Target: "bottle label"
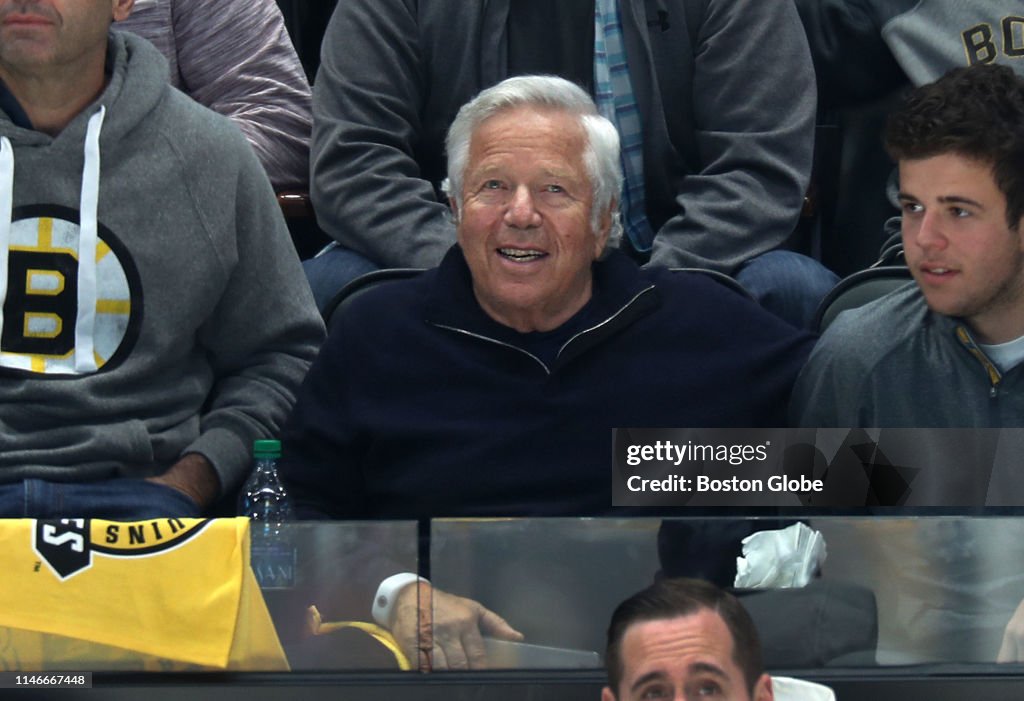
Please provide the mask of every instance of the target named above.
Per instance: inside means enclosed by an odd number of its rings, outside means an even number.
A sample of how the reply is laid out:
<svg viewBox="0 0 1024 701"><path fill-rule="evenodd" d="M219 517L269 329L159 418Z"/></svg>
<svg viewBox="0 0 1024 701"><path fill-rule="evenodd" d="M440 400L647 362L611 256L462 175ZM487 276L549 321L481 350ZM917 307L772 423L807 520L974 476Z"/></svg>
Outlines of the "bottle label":
<svg viewBox="0 0 1024 701"><path fill-rule="evenodd" d="M296 558L296 549L286 542L253 542L251 549L251 565L257 581L261 589L282 589L294 587L295 582Z"/></svg>

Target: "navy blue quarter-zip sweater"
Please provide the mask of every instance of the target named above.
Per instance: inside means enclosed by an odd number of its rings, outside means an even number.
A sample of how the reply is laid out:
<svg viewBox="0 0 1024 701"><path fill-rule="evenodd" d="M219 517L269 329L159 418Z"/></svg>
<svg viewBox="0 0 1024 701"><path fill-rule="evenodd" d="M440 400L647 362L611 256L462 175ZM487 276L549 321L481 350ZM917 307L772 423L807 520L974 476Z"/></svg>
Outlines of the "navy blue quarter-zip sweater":
<svg viewBox="0 0 1024 701"><path fill-rule="evenodd" d="M390 283L359 298L333 322L329 337L305 383L286 432L282 473L302 513L344 518L391 517L588 515L611 512L612 429L616 427L754 427L783 425L790 388L812 345L812 338L784 324L751 301L700 274L640 268L619 251L594 264L594 299L562 331L547 361L530 351L538 342L492 320L476 302L462 251L454 246L439 267L410 280Z"/></svg>

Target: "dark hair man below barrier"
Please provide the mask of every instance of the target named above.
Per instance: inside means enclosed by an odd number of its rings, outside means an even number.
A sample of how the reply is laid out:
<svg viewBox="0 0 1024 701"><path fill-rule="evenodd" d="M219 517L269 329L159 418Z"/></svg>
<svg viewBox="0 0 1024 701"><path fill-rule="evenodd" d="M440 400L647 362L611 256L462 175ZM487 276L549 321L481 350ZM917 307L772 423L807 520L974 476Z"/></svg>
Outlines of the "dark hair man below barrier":
<svg viewBox="0 0 1024 701"><path fill-rule="evenodd" d="M1024 230L1024 81L1007 67L980 65L952 71L936 82L916 89L890 118L886 134L886 147L899 166L903 246L914 281L873 303L840 315L822 338L795 387L791 417L797 425L820 427L1018 427L1024 424Z"/></svg>
<svg viewBox="0 0 1024 701"><path fill-rule="evenodd" d="M760 643L753 621L737 599L714 585L701 580L680 578L661 580L627 599L616 608L609 625L605 658L609 684L602 690L602 701L627 701L635 699L688 699L702 697L756 701L774 700L772 681L763 666Z"/></svg>

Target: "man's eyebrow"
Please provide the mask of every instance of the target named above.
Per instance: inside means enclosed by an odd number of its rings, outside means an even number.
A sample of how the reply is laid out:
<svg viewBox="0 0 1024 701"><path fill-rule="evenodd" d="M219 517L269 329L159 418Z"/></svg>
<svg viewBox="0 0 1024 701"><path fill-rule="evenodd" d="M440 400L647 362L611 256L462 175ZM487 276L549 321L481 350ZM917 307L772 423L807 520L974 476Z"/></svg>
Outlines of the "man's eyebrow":
<svg viewBox="0 0 1024 701"><path fill-rule="evenodd" d="M631 692L637 690L648 682L660 679L664 676L662 672L658 671L652 671L636 679L630 688Z"/></svg>
<svg viewBox="0 0 1024 701"><path fill-rule="evenodd" d="M501 170L503 166L493 163L487 163L483 165L478 165L472 170L473 174L479 174L486 173L490 174Z"/></svg>
<svg viewBox="0 0 1024 701"><path fill-rule="evenodd" d="M575 177L575 174L571 168L545 168L541 171L543 176L571 179Z"/></svg>
<svg viewBox="0 0 1024 701"><path fill-rule="evenodd" d="M690 665L689 670L693 672L709 674L726 681L728 680L728 676L724 669L715 664L704 662L697 662ZM660 671L655 670L644 675L636 679L630 687L630 691L635 691L650 681L661 679L665 675Z"/></svg>
<svg viewBox="0 0 1024 701"><path fill-rule="evenodd" d="M946 204L967 204L983 210L984 206L981 203L966 197L955 195L951 195L949 196L943 196L938 198L939 202Z"/></svg>
<svg viewBox="0 0 1024 701"><path fill-rule="evenodd" d="M691 671L696 672L709 673L723 679L728 679L728 676L724 669L711 663L703 662L697 662L689 666Z"/></svg>
<svg viewBox="0 0 1024 701"><path fill-rule="evenodd" d="M957 195L946 195L937 198L940 203L945 204L964 204L972 206L979 209L984 209L984 205L968 197ZM903 192L899 192L896 198L900 201L920 202L919 198L908 193Z"/></svg>

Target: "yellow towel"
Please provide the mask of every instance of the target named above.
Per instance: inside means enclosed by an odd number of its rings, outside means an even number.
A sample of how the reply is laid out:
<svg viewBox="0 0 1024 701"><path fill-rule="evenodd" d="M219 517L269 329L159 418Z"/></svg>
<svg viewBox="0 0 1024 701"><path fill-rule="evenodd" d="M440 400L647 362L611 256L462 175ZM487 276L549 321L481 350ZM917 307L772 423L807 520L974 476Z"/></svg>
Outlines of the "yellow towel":
<svg viewBox="0 0 1024 701"><path fill-rule="evenodd" d="M159 519L132 523L69 518L58 521L0 520L0 571L3 579L0 627L0 664L8 669L146 669L159 671L202 668L279 670L288 668L285 657L249 565L248 519Z"/></svg>

